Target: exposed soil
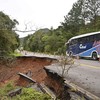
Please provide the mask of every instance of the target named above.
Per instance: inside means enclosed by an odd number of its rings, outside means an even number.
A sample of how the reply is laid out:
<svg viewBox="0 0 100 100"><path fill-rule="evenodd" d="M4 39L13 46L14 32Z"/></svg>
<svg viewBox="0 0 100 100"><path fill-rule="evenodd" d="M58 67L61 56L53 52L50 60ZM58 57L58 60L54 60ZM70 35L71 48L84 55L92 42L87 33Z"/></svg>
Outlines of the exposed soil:
<svg viewBox="0 0 100 100"><path fill-rule="evenodd" d="M15 62L14 62L12 66L7 67L7 65L6 67L4 63L3 66L1 63L0 66L0 85L4 84L10 81L12 81L17 82L17 81L19 78L19 76L17 75L19 72L24 73L26 73L30 70L32 73L32 79L33 79L38 82L41 83L41 82L43 83L47 75L46 74L46 73L43 68L44 68L44 66L50 65L52 63L52 59L48 59L47 57L47 59L43 58L31 57L19 57L21 58L17 58Z"/></svg>
<svg viewBox="0 0 100 100"><path fill-rule="evenodd" d="M19 71L21 73L27 74L25 73L28 73L30 70L32 74L31 78L37 82L38 83L44 83L46 85L52 90L56 93L56 95L63 99L60 100L70 100L71 97L70 96L69 92L66 90L70 88L66 87L68 88L65 88L62 82L62 78L57 75L56 73L52 73L48 71L46 71L46 68L44 71L44 67L49 65L53 63L54 62L56 61L54 59L39 57L20 57L16 59L15 60L11 66L9 63L9 66L5 66L7 65L6 63L0 64L0 86L2 86L4 84L9 83L7 82L11 81L15 82L16 85L20 85L21 83L21 86L25 86L26 83L24 83L23 78L22 78L18 75Z"/></svg>

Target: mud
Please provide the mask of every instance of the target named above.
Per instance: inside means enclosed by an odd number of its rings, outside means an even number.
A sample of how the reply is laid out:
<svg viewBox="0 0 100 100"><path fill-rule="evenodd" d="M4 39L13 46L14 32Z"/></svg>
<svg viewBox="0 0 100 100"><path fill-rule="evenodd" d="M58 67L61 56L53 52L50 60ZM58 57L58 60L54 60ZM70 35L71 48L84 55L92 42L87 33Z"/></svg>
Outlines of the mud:
<svg viewBox="0 0 100 100"><path fill-rule="evenodd" d="M13 81L15 84L16 85L20 85L25 86L26 82L25 84L23 80L18 74L19 72L24 74L28 74L26 73L31 72L30 74L31 78L37 82L37 83L42 84L40 83L44 84L50 88L56 95L58 97L63 98L60 100L75 100L76 96L78 99L79 97L75 95L77 94L72 94L76 92L69 93L69 87L64 85L64 80L62 80L62 77L61 77L56 73L49 71L45 69L45 65L46 66L50 65L58 60L44 57L29 57L25 56L27 57L20 57L16 58L12 64L8 66L5 66L8 64L2 63L4 64L0 64L0 86L1 86L9 82L9 81ZM88 99L87 99L85 100L90 100ZM73 99L70 98L75 98Z"/></svg>
<svg viewBox="0 0 100 100"><path fill-rule="evenodd" d="M0 85L4 84L10 81L14 81L16 83L18 82L19 76L17 75L19 72L23 73L27 73L29 71L33 72L32 73L32 77L30 77L39 83L43 82L41 83L43 83L47 75L43 68L45 68L43 67L51 64L53 60L52 59L35 57L17 57L12 66L12 63L10 67L9 65L9 67L4 64L0 64ZM21 80L20 82L22 82Z"/></svg>

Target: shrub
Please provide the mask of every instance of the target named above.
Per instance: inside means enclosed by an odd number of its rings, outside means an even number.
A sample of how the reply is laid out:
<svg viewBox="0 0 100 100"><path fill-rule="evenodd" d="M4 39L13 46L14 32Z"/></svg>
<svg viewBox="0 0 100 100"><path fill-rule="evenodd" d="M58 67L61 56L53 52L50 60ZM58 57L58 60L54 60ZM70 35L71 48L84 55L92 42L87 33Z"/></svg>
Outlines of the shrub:
<svg viewBox="0 0 100 100"><path fill-rule="evenodd" d="M52 100L50 96L48 95L37 91L32 88L23 88L21 94L13 97L12 98L8 96L7 97L8 92L15 89L16 88L13 83L9 82L11 83L9 83L2 87L0 87L0 100Z"/></svg>
<svg viewBox="0 0 100 100"><path fill-rule="evenodd" d="M49 95L39 92L38 92L32 88L23 88L22 93L16 97L17 98L13 100L51 100L51 97Z"/></svg>

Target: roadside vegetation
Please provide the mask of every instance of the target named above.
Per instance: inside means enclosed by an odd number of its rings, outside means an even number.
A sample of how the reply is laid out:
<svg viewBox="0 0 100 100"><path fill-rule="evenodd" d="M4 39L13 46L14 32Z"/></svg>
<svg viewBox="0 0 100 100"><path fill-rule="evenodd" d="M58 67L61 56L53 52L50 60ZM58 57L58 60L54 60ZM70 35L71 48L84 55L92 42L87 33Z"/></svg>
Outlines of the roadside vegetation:
<svg viewBox="0 0 100 100"><path fill-rule="evenodd" d="M13 19L15 20L11 20L10 17L2 12L0 12L0 57L4 56L8 56L15 51L18 47L20 43L19 42L19 38L17 34L16 35L15 31L12 30L15 28L16 24L18 24L17 20Z"/></svg>
<svg viewBox="0 0 100 100"><path fill-rule="evenodd" d="M100 1L98 0L77 0L77 2L73 4L72 8L67 15L64 16L64 21L60 23L62 24L56 29L52 29L54 28L52 26L51 29L46 29L48 28L37 30L35 33L24 38L23 46L25 50L28 50L34 52L41 52L53 54L57 54L61 55L62 53L65 54L66 48L65 44L68 40L69 39L74 36L87 33L90 32L100 31Z"/></svg>
<svg viewBox="0 0 100 100"><path fill-rule="evenodd" d="M65 77L65 73L67 78L69 70L76 67L74 63L74 58L62 55L61 57L60 55L59 62L59 63L61 71L61 77L64 78Z"/></svg>
<svg viewBox="0 0 100 100"><path fill-rule="evenodd" d="M13 61L14 61L15 57L19 55L19 54L14 51L19 47L20 43L19 37L14 30L14 29L18 23L18 21L14 19L13 20L7 15L2 12L0 12L0 64L5 64L6 66L10 66Z"/></svg>
<svg viewBox="0 0 100 100"><path fill-rule="evenodd" d="M15 85L11 82L2 87L0 87L0 100L52 100L50 96L41 92L39 92L35 90L32 88L22 88L22 89L21 93L12 97L8 96L8 93L11 91L15 91L13 90L19 87L13 86Z"/></svg>
<svg viewBox="0 0 100 100"><path fill-rule="evenodd" d="M72 8L67 15L64 16L64 21L60 23L62 24L56 29L52 29L54 28L52 26L51 29L47 29L47 28L37 30L36 32L31 35L28 35L27 37L20 39L19 38L19 37L14 30L15 29L17 24L19 24L17 20L13 19L13 20L7 15L2 12L0 12L0 63L4 63L5 65L5 61L9 67L14 60L14 59L11 58L20 54L16 53L15 54L15 50L22 46L24 50L35 52L45 53L49 54L60 55L65 55L66 51L66 47L65 43L72 37L77 35L84 34L90 32L100 31L100 1L98 0L77 0L77 2L73 4ZM48 95L40 93L36 91L31 88L23 88L22 93L11 99L12 100L51 100L51 99ZM13 84L10 83L3 87L0 87L0 99L3 100L10 100L10 99L7 95L8 92L16 88ZM73 67L71 66L66 69L66 62L67 64L66 58L62 58L61 62L60 62L62 65L62 77L66 71L67 74L69 70L69 69ZM74 62L70 63L73 64ZM73 61L73 59L70 60ZM20 43L21 40L21 45Z"/></svg>
<svg viewBox="0 0 100 100"><path fill-rule="evenodd" d="M15 57L23 55L19 52L17 51L14 52L10 54L10 55Z"/></svg>
<svg viewBox="0 0 100 100"><path fill-rule="evenodd" d="M19 40L19 37L14 30L15 30L17 24L19 24L17 20L15 19L12 20L10 17L2 12L0 12L0 56L8 55L14 52L19 46L23 47L24 50L26 50L34 52L39 52L51 54L57 54L62 55L60 54L65 54L66 50L66 46L65 43L72 37L80 34L84 34L89 32L100 31L100 4L99 0L77 0L77 2L73 4L72 8L67 15L64 16L64 21L62 21L60 27L59 25L57 29L53 29L53 27L50 28L52 29L48 29L46 28L37 30L35 33Z"/></svg>

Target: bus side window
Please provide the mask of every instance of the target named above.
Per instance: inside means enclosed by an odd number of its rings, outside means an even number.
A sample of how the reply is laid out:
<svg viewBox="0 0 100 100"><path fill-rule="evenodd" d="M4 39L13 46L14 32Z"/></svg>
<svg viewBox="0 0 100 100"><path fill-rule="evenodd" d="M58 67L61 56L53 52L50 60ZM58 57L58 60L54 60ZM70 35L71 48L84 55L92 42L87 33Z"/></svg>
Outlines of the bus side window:
<svg viewBox="0 0 100 100"><path fill-rule="evenodd" d="M93 41L97 41L96 35L93 36Z"/></svg>
<svg viewBox="0 0 100 100"><path fill-rule="evenodd" d="M90 37L88 35L86 38L86 42L89 42L90 41Z"/></svg>
<svg viewBox="0 0 100 100"><path fill-rule="evenodd" d="M73 42L73 44L77 44L77 40L75 39Z"/></svg>
<svg viewBox="0 0 100 100"><path fill-rule="evenodd" d="M100 39L100 33L96 35L96 40L99 41Z"/></svg>
<svg viewBox="0 0 100 100"><path fill-rule="evenodd" d="M81 39L82 43L86 43L86 37L85 37Z"/></svg>
<svg viewBox="0 0 100 100"><path fill-rule="evenodd" d="M73 39L72 45L78 44L77 43L77 39L75 39L74 41Z"/></svg>
<svg viewBox="0 0 100 100"><path fill-rule="evenodd" d="M100 39L100 32L98 35L98 42Z"/></svg>
<svg viewBox="0 0 100 100"><path fill-rule="evenodd" d="M79 40L79 44L80 42L82 45L83 41L83 38L80 38Z"/></svg>
<svg viewBox="0 0 100 100"><path fill-rule="evenodd" d="M91 35L89 38L89 41L92 42L94 41L94 36Z"/></svg>
<svg viewBox="0 0 100 100"><path fill-rule="evenodd" d="M78 40L78 43L82 43L82 41L80 37Z"/></svg>

